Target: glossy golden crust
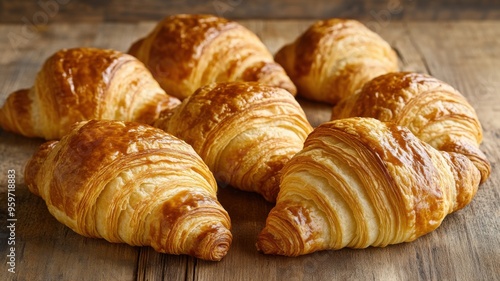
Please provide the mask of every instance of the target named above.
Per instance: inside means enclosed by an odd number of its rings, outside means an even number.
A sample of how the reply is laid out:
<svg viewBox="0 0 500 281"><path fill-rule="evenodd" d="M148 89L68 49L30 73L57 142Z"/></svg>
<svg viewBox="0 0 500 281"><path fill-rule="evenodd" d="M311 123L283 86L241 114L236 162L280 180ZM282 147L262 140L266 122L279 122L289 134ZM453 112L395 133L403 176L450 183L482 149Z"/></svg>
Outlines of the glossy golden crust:
<svg viewBox="0 0 500 281"><path fill-rule="evenodd" d="M382 74L398 70L398 61L395 53L387 42L356 20L340 19L330 19L316 22L292 43L283 47L275 56L275 60L282 65L297 87L299 95L312 100L334 104L343 98L350 95L363 86L363 84L373 78Z"/></svg>
<svg viewBox="0 0 500 281"><path fill-rule="evenodd" d="M257 246L263 253L295 256L327 249L339 249L344 247L363 248L370 246L380 246L411 241L437 228L446 215L468 204L476 192L480 179L480 174L469 159L459 154L439 151L415 137L408 129L391 123L384 123L372 118L347 118L322 124L313 131L307 139L303 149L286 164L282 171L281 184L276 206L272 209L266 222L266 226L259 235Z"/></svg>
<svg viewBox="0 0 500 281"><path fill-rule="evenodd" d="M135 42L130 48L129 53L135 56L149 68L162 87L170 94L182 99L190 95L200 87L215 82L244 81L254 81L273 86L279 86L293 94L297 93L295 87L281 66L276 63L266 47L256 35L238 23L210 15L180 15L169 16L162 20L148 36Z"/></svg>
<svg viewBox="0 0 500 281"><path fill-rule="evenodd" d="M184 140L191 145L207 164L218 180L225 182L239 189L258 192L270 201L274 201L279 189L279 177L278 173L286 162L303 147L303 142L312 129L301 107L290 93L280 88L263 85L258 83L243 82L211 83L201 88L182 102L180 106L154 123L156 126Z"/></svg>
<svg viewBox="0 0 500 281"><path fill-rule="evenodd" d="M208 260L219 260L225 256L231 243L230 220L227 213L218 202L216 196L217 187L214 177L202 160L188 144L158 129L137 123L117 121L97 121L93 120L77 123L70 132L59 141L54 141L43 144L26 165L25 174L26 182L30 190L44 199L51 214L61 222L79 234L90 237L103 238L108 241L140 246L148 245L160 252L172 254L186 254Z"/></svg>
<svg viewBox="0 0 500 281"><path fill-rule="evenodd" d="M482 138L482 128L474 109L459 92L447 84L433 77L423 74L403 72L397 72L379 76L366 83L362 89L353 95L341 101L333 110L332 119L339 119L349 117L370 117L385 121L390 121L407 128L423 141L428 143L439 150L458 153L467 156L481 172L482 183L488 178L491 170L490 165L486 157L479 148Z"/></svg>
<svg viewBox="0 0 500 281"><path fill-rule="evenodd" d="M4 104L0 110L0 127L4 130L17 133L29 137L37 137L37 131L34 124L35 121L32 117L33 98L31 97L32 93L29 89L20 89L10 94L5 101Z"/></svg>
<svg viewBox="0 0 500 281"><path fill-rule="evenodd" d="M144 65L132 56L115 51L91 48L62 49L47 59L37 76L34 86L28 90L20 90L10 95L0 111L0 125L3 129L31 137L41 137L47 139L58 139L68 132L72 124L79 121L95 119L108 119L149 123L156 119L161 111L174 107L181 102L177 99L169 96L162 90Z"/></svg>

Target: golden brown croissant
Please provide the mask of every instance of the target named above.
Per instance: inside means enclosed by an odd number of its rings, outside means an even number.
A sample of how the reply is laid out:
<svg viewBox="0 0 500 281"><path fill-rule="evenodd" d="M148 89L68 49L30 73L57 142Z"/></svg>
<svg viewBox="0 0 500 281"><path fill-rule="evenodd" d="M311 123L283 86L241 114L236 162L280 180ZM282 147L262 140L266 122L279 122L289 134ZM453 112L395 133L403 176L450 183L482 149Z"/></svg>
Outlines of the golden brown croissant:
<svg viewBox="0 0 500 281"><path fill-rule="evenodd" d="M219 260L225 256L232 240L230 230L230 220L227 213L216 199L217 186L214 177L202 160L188 144L156 128L138 123L118 121L93 120L76 123L70 132L59 141L51 141L43 144L27 164L25 172L25 180L30 190L44 199L51 214L58 220L76 232L87 237L103 238L111 242L125 243L136 246L151 245L156 251L172 254L186 254L208 260Z"/></svg>
<svg viewBox="0 0 500 281"><path fill-rule="evenodd" d="M254 81L283 88L295 95L296 88L281 66L275 62L272 55L258 37L252 32L238 23L222 18L210 15L190 15L182 14L167 17L157 24L155 28L148 36L135 42L130 48L129 53L135 56L149 68L162 87L170 94L182 99L190 95L200 87L213 82L246 81Z"/></svg>
<svg viewBox="0 0 500 281"><path fill-rule="evenodd" d="M349 117L370 117L385 121L390 121L408 128L419 138L439 150L464 154L474 163L481 173L481 182L485 181L489 176L491 169L490 165L486 157L479 148L482 138L482 128L474 109L459 92L449 85L437 79L424 74L402 72L398 72L379 76L366 83L362 89L353 95L341 101L333 110L332 119L337 119Z"/></svg>
<svg viewBox="0 0 500 281"><path fill-rule="evenodd" d="M176 106L181 102L177 99L169 96L162 90L144 65L134 57L117 51L92 48L62 49L47 59L37 76L34 86L30 89L19 90L9 96L0 111L0 126L5 130L31 137L41 137L47 139L60 139L70 128L75 122L94 119L108 119L149 123L156 119L161 111Z"/></svg>
<svg viewBox="0 0 500 281"><path fill-rule="evenodd" d="M265 227L258 237L258 249L265 253L295 256L326 249L339 249L344 247L363 248L370 246L380 246L411 241L437 228L446 215L467 205L476 193L480 178L479 172L468 158L458 153L441 152L415 137L407 128L369 118L348 118L328 122L317 127L306 140L303 150L290 160L282 170L281 184L276 206L271 210Z"/></svg>
<svg viewBox="0 0 500 281"><path fill-rule="evenodd" d="M375 33L371 31L361 23L355 20L335 18L316 22L291 44L284 46L275 56L275 61L281 64L297 87L299 95L312 100L335 104L341 99L352 94L356 90L362 87L364 83L375 77L385 73L399 70L397 56L388 43Z"/></svg>
<svg viewBox="0 0 500 281"><path fill-rule="evenodd" d="M279 172L285 163L297 152L302 148L305 139L312 129L301 107L290 93L280 88L249 82L229 82L225 83L214 83L200 88L192 95L183 101L180 106L155 122L156 126L184 140L192 146L205 162L218 180L227 183L239 189L258 192L271 202L275 201L279 188Z"/></svg>

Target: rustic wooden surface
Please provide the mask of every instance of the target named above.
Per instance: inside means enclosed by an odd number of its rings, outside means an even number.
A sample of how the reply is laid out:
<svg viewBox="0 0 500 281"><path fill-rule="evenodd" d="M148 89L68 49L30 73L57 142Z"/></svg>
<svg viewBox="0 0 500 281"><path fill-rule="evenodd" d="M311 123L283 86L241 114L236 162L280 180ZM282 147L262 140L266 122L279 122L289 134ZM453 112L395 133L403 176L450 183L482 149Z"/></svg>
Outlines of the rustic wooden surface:
<svg viewBox="0 0 500 281"><path fill-rule="evenodd" d="M55 22L133 22L147 20L159 20L167 15L182 13L207 13L237 19L312 19L334 17L345 17L377 21L388 21L402 19L422 20L479 19L500 19L500 2L496 0L348 0L316 0L312 1L296 0L171 0L128 0L125 5L122 0L0 0L0 23L18 23L33 22L44 23L44 21Z"/></svg>
<svg viewBox="0 0 500 281"><path fill-rule="evenodd" d="M491 178L482 185L472 203L462 210L447 217L437 230L413 242L386 247L355 250L324 251L296 258L262 255L255 250L255 240L272 206L257 195L238 191L228 187L219 187L219 199L232 218L234 239L228 255L220 262L206 262L189 257L160 254L147 247L134 247L81 237L59 223L49 214L43 201L30 193L24 183L23 166L42 140L30 139L0 131L0 254L0 280L500 280L500 175L498 166L500 158L500 47L500 21L393 22L374 27L398 52L403 70L429 73L457 87L476 109L484 130L483 150L493 166ZM57 24L23 34L23 25L0 25L0 103L14 90L31 85L40 66L49 55L61 48L88 46L126 50L131 42L148 32L155 25L153 21L131 24L113 23ZM280 21L245 20L241 22L257 33L274 53L284 43L291 41L312 22L295 20ZM7 172L10 168L16 170L16 274L8 273L7 259L6 198ZM329 119L330 106L300 100L313 126ZM13 45L8 37L16 35L31 35L21 43Z"/></svg>

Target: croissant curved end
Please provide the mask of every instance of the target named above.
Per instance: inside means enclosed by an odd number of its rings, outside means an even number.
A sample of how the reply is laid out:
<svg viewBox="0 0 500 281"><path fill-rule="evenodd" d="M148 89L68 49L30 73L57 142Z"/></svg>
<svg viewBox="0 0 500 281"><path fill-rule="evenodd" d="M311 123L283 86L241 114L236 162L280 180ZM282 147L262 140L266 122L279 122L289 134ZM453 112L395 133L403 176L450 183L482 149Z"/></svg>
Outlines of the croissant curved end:
<svg viewBox="0 0 500 281"><path fill-rule="evenodd" d="M271 176L268 180L264 182L260 193L266 200L273 203L276 202L276 199L279 192L279 182L280 176L281 176L279 172L276 172L275 174ZM281 170L282 167L277 168Z"/></svg>
<svg viewBox="0 0 500 281"><path fill-rule="evenodd" d="M24 176L25 180L25 183L33 194L40 196L39 190L36 182L36 178L39 171L43 163L52 149L54 148L58 141L50 141L42 144L37 151L30 160L26 163L25 168Z"/></svg>
<svg viewBox="0 0 500 281"><path fill-rule="evenodd" d="M479 148L479 147L469 142L464 142L460 140L454 140L456 141L451 141L440 147L440 150L448 152L453 153L453 152L461 154L468 158L474 165L480 174L480 184L484 183L489 177L491 173L491 165L487 158L484 154Z"/></svg>
<svg viewBox="0 0 500 281"><path fill-rule="evenodd" d="M199 249L193 255L193 256L207 260L214 261L218 261L225 257L230 247L232 239L232 234L227 228L223 227L216 227L213 231L200 235L201 240L202 239L196 248Z"/></svg>
<svg viewBox="0 0 500 281"><path fill-rule="evenodd" d="M270 213L266 222L266 227L260 233L256 244L257 250L266 254L283 255L292 257L302 255L306 253L314 252L318 248L311 244L320 240L315 234L316 232L314 223L310 225L303 223L305 221L310 221L311 211L306 207L297 205L293 206L287 206L287 204L279 204Z"/></svg>
<svg viewBox="0 0 500 281"><path fill-rule="evenodd" d="M264 229L259 236L258 241L256 244L257 250L265 254L283 255L287 255L286 254L282 249L283 249L287 248L281 245L283 240L282 237L277 237L275 236L270 232Z"/></svg>
<svg viewBox="0 0 500 281"><path fill-rule="evenodd" d="M465 155L453 152L448 153L443 151L444 158L448 161L454 176L456 185L456 189L453 208L451 212L459 210L463 208L471 202L476 193L481 182L481 176L482 172L474 165L477 165Z"/></svg>
<svg viewBox="0 0 500 281"><path fill-rule="evenodd" d="M298 256L298 253L294 253L286 250L291 250L297 248L293 245L292 240L300 241L300 239L291 239L285 235L284 236L285 232L279 231L272 231L269 227L265 227L259 235L258 240L256 244L257 250L265 254L279 255L292 256ZM288 234L296 234L298 231L292 231Z"/></svg>
<svg viewBox="0 0 500 281"><path fill-rule="evenodd" d="M34 130L30 113L30 109L32 102L31 98L29 96L30 89L20 89L10 94L5 101L2 107L0 107L0 126L3 130L23 135L29 137L35 137L36 133Z"/></svg>
<svg viewBox="0 0 500 281"><path fill-rule="evenodd" d="M188 249L184 251L171 252L170 250L172 241L165 241L161 244L151 243L151 247L157 252L171 254L186 254L203 260L212 261L221 261L227 254L231 245L233 237L229 228L221 224L211 225L209 229L200 233L193 239L192 243L188 245Z"/></svg>

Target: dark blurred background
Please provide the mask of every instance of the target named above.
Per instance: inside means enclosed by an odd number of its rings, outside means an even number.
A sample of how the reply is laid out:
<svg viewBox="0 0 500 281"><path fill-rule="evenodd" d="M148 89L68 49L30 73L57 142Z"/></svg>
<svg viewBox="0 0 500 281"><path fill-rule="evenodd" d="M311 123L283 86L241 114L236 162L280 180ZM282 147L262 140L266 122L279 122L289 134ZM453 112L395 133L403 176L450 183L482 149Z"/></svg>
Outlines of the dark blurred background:
<svg viewBox="0 0 500 281"><path fill-rule="evenodd" d="M111 0L104 1L96 0L85 1L79 0L0 0L0 22L18 24L27 21L44 23L46 18L50 16L50 22L131 22L149 20L158 20L167 15L182 13L209 13L233 19L313 19L335 17L346 17L364 20L375 20L382 21L407 19L411 20L494 19L500 19L500 0L442 0L438 1L424 0L324 0L312 1L290 0L210 0L206 1L198 0L131 0L127 1Z"/></svg>

